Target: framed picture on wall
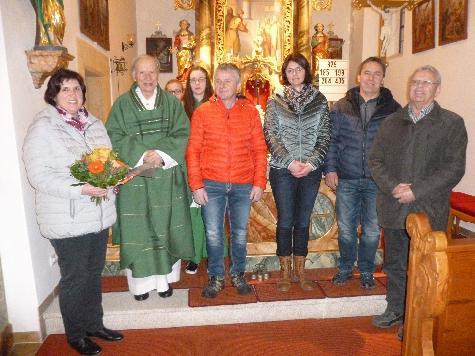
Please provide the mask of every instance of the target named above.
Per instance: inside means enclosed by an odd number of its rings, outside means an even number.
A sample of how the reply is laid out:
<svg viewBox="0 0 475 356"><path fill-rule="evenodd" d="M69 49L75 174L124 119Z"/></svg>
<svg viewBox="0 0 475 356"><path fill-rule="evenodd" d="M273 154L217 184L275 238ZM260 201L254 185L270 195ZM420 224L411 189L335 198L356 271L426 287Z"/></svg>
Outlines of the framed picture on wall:
<svg viewBox="0 0 475 356"><path fill-rule="evenodd" d="M146 40L146 53L153 56L157 58L160 63L160 72L167 73L173 73L172 56L170 50L172 47L172 38L162 37L147 37Z"/></svg>
<svg viewBox="0 0 475 356"><path fill-rule="evenodd" d="M442 45L462 40L467 38L467 29L468 7L468 0L439 0L439 40L438 44Z"/></svg>
<svg viewBox="0 0 475 356"><path fill-rule="evenodd" d="M415 53L427 50L435 47L435 37L434 4L434 0L429 0L421 3L413 9L412 14L412 53Z"/></svg>
<svg viewBox="0 0 475 356"><path fill-rule="evenodd" d="M110 50L109 37L109 23L108 4L108 0L79 0L80 14L80 31L92 40L97 43L106 50Z"/></svg>

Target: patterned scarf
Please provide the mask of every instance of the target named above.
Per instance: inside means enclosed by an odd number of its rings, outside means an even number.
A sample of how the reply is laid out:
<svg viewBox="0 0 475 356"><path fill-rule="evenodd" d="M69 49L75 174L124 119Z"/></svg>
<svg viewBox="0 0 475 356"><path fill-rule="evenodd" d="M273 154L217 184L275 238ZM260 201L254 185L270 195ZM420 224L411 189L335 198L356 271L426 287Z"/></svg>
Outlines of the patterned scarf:
<svg viewBox="0 0 475 356"><path fill-rule="evenodd" d="M300 92L294 89L289 85L284 87L283 93L285 101L288 105L294 112L299 113L303 111L304 107L314 99L318 92L318 91L313 85L309 84L305 84Z"/></svg>
<svg viewBox="0 0 475 356"><path fill-rule="evenodd" d="M88 116L89 115L87 111L84 107L81 108L76 115L73 115L68 112L63 108L58 105L56 108L58 112L65 122L74 127L82 133L84 134L86 128L89 123Z"/></svg>

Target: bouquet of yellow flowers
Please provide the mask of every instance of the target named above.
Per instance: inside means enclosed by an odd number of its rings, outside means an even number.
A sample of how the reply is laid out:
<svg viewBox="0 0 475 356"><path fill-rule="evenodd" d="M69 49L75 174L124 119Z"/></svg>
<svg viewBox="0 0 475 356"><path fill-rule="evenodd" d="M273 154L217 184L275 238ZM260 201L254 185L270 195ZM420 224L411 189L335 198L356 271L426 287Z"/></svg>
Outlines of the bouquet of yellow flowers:
<svg viewBox="0 0 475 356"><path fill-rule="evenodd" d="M72 185L73 186L79 186L88 183L95 187L106 188L113 187L124 183L129 171L127 165L119 159L117 153L106 147L99 148L95 148L92 152L83 155L80 160L75 161L70 168L70 174L80 182ZM99 204L108 197L91 197L91 201L94 201Z"/></svg>

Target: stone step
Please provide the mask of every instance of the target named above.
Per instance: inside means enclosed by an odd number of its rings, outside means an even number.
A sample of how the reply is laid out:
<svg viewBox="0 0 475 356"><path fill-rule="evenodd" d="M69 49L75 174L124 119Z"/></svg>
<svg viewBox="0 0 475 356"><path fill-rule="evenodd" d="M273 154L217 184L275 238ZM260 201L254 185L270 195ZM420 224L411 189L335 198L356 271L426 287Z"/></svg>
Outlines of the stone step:
<svg viewBox="0 0 475 356"><path fill-rule="evenodd" d="M385 295L315 299L268 302L261 302L245 304L199 307L188 307L188 289L175 289L172 298L160 298L157 293L150 293L150 297L145 301L137 302L129 292L103 293L104 323L106 327L120 330L129 329L141 329L209 325L258 322L315 318L319 319L376 315L382 313L386 306ZM64 333L64 329L57 296L41 317L44 324L46 335Z"/></svg>

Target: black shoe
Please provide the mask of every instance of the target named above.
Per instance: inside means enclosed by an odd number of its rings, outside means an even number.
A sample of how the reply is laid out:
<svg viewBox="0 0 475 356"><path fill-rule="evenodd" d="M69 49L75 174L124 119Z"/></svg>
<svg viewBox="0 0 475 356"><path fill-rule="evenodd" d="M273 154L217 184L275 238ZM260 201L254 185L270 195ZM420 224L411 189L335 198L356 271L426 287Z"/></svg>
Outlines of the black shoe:
<svg viewBox="0 0 475 356"><path fill-rule="evenodd" d="M243 273L242 272L231 276L231 280L232 284L236 289L239 295L246 295L251 293L252 292L252 288L248 285Z"/></svg>
<svg viewBox="0 0 475 356"><path fill-rule="evenodd" d="M191 261L189 261L186 267L185 272L185 273L190 274L196 274L198 271L198 265L195 263Z"/></svg>
<svg viewBox="0 0 475 356"><path fill-rule="evenodd" d="M138 295L134 295L135 300L139 301L143 301L147 299L149 297L149 293L148 292L143 294Z"/></svg>
<svg viewBox="0 0 475 356"><path fill-rule="evenodd" d="M374 278L372 273L368 273L364 272L360 274L360 287L363 289L374 289L376 286Z"/></svg>
<svg viewBox="0 0 475 356"><path fill-rule="evenodd" d="M108 329L104 327L95 332L87 332L86 335L90 337L95 337L100 338L107 341L119 341L123 339L123 335L120 333L116 331Z"/></svg>
<svg viewBox="0 0 475 356"><path fill-rule="evenodd" d="M343 271L339 271L332 279L332 283L335 285L340 286L345 284L348 280L353 278L352 272L351 271L347 272Z"/></svg>
<svg viewBox="0 0 475 356"><path fill-rule="evenodd" d="M102 350L99 345L98 345L93 341L87 337L84 338L73 342L68 341L69 345L78 352L82 355L92 355L99 354Z"/></svg>
<svg viewBox="0 0 475 356"><path fill-rule="evenodd" d="M220 292L224 289L225 285L225 282L224 277L209 276L208 281L208 285L204 288L203 289L201 295L205 298L215 298L218 294Z"/></svg>
<svg viewBox="0 0 475 356"><path fill-rule="evenodd" d="M167 298L172 296L173 294L173 288L170 286L168 290L164 292L159 292L158 295L162 298Z"/></svg>

